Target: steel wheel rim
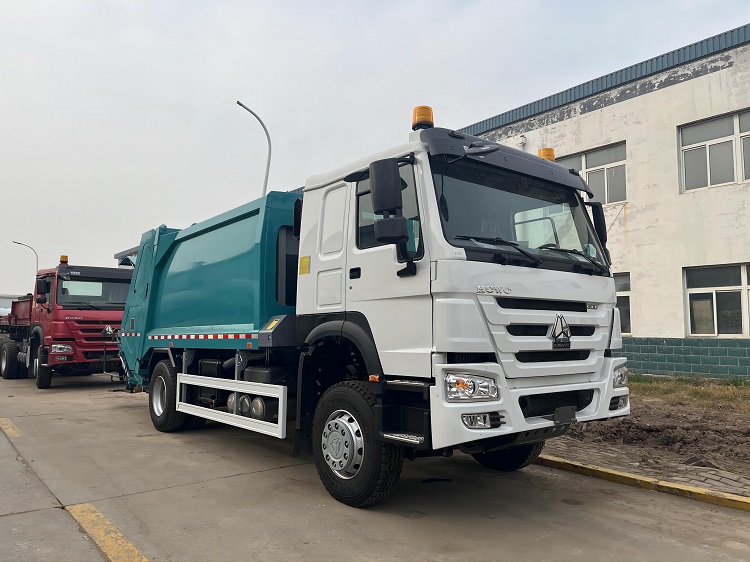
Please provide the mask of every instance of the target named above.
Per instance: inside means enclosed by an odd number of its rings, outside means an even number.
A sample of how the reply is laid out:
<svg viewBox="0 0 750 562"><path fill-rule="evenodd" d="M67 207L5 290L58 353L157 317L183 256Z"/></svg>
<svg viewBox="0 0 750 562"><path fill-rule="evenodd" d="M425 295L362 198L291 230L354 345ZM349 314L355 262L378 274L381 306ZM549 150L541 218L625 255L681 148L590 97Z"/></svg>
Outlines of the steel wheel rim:
<svg viewBox="0 0 750 562"><path fill-rule="evenodd" d="M34 359L33 364L33 373L34 379L38 377L39 364L40 362L38 354Z"/></svg>
<svg viewBox="0 0 750 562"><path fill-rule="evenodd" d="M154 412L157 416L161 416L164 412L166 408L166 385L163 377L157 377L155 386L151 390L151 401Z"/></svg>
<svg viewBox="0 0 750 562"><path fill-rule="evenodd" d="M322 432L321 441L323 456L327 465L335 475L342 479L348 480L355 477L363 467L364 451L364 442L360 425L354 416L345 410L337 410L328 417Z"/></svg>
<svg viewBox="0 0 750 562"><path fill-rule="evenodd" d="M0 354L0 373L5 373L7 368L7 354L6 350L2 350Z"/></svg>

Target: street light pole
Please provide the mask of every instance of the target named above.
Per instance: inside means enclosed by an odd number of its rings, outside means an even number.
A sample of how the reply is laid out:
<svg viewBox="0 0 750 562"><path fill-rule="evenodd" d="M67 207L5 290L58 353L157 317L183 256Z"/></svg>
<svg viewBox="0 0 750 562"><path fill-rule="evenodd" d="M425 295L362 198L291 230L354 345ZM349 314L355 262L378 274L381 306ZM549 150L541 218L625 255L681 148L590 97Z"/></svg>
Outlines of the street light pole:
<svg viewBox="0 0 750 562"><path fill-rule="evenodd" d="M29 245L17 241L13 241L14 244L20 245L26 247L30 249L34 252L36 259L36 267L34 276L35 275L36 277L36 274L39 270L39 262L38 255L35 249Z"/></svg>
<svg viewBox="0 0 750 562"><path fill-rule="evenodd" d="M260 123L266 135L268 144L268 153L265 176L264 185L262 195L265 196L266 194L270 167L271 153L271 141L269 133L264 123L260 117L252 110L239 101L236 101L238 105L253 115Z"/></svg>

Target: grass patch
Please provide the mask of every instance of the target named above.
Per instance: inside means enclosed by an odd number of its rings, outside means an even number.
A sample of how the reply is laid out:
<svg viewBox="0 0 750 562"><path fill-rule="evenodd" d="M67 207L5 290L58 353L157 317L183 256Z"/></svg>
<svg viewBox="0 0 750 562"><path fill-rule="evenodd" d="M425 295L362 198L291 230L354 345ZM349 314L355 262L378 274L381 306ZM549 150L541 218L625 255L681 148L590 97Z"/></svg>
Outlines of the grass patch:
<svg viewBox="0 0 750 562"><path fill-rule="evenodd" d="M633 397L659 398L667 403L673 404L694 405L705 409L730 411L750 414L750 380L739 377L727 379L717 379L702 377L659 376L649 376L633 374L629 378L629 387Z"/></svg>

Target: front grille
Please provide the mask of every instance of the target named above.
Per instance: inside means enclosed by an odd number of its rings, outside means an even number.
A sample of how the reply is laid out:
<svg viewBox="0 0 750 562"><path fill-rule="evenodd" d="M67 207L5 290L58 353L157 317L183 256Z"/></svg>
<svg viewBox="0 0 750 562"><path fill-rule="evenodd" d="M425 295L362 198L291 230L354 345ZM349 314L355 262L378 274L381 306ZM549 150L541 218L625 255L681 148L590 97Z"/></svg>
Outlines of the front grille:
<svg viewBox="0 0 750 562"><path fill-rule="evenodd" d="M528 325L512 324L507 326L508 333L514 336L546 336L549 329L549 325Z"/></svg>
<svg viewBox="0 0 750 562"><path fill-rule="evenodd" d="M576 411L580 411L587 407L592 401L594 396L594 390L589 389L585 390L571 391L523 396L519 398L519 405L525 418L543 416L554 415L556 408L575 406Z"/></svg>
<svg viewBox="0 0 750 562"><path fill-rule="evenodd" d="M515 354L517 360L522 363L558 362L567 361L579 361L586 360L589 356L590 350L553 350L551 351L529 351L519 352Z"/></svg>
<svg viewBox="0 0 750 562"><path fill-rule="evenodd" d="M587 305L585 302L566 301L561 301L534 299L527 299L508 297L497 297L496 300L499 306L503 308L525 310L537 310L565 312L587 312Z"/></svg>
<svg viewBox="0 0 750 562"><path fill-rule="evenodd" d="M472 363L497 363L497 359L495 353L455 353L449 352L447 355L447 361L449 364Z"/></svg>
<svg viewBox="0 0 750 562"><path fill-rule="evenodd" d="M546 336L549 330L549 325L532 325L512 324L507 326L508 333L514 336ZM583 337L593 335L595 331L595 326L570 326L571 336L576 337Z"/></svg>
<svg viewBox="0 0 750 562"><path fill-rule="evenodd" d="M90 360L102 360L103 352L99 351L87 351L83 353L85 359ZM107 354L107 361L111 361L118 358L118 350L110 351L108 349Z"/></svg>

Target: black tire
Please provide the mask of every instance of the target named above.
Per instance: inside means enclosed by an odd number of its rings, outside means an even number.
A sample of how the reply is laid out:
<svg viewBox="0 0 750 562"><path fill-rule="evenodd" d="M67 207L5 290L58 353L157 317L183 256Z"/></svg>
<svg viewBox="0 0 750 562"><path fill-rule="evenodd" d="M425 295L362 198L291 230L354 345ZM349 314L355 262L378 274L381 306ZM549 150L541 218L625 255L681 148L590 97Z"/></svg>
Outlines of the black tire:
<svg viewBox="0 0 750 562"><path fill-rule="evenodd" d="M46 389L50 387L53 373L52 369L41 365L40 355L41 349L38 349L34 357L32 366L33 370L33 375L36 380L36 385L38 389Z"/></svg>
<svg viewBox="0 0 750 562"><path fill-rule="evenodd" d="M330 495L342 503L359 508L368 506L384 500L393 489L399 480L403 464L403 448L377 440L374 413L375 400L364 382L348 381L331 386L321 398L316 408L313 424L312 443L316 467L321 480ZM338 471L332 468L331 463L340 465ZM353 433L352 441L345 439Z"/></svg>
<svg viewBox="0 0 750 562"><path fill-rule="evenodd" d="M168 359L157 362L152 372L149 383L149 410L154 427L161 432L172 432L181 430L185 425L187 417L185 413L176 411L176 404L177 372Z"/></svg>
<svg viewBox="0 0 750 562"><path fill-rule="evenodd" d="M19 366L17 358L18 348L15 342L7 342L6 340L0 349L0 376L4 379L14 379L18 377Z"/></svg>
<svg viewBox="0 0 750 562"><path fill-rule="evenodd" d="M505 449L476 454L472 455L476 461L485 467L490 469L509 472L521 469L534 462L539 456L544 446L545 441L519 445Z"/></svg>

